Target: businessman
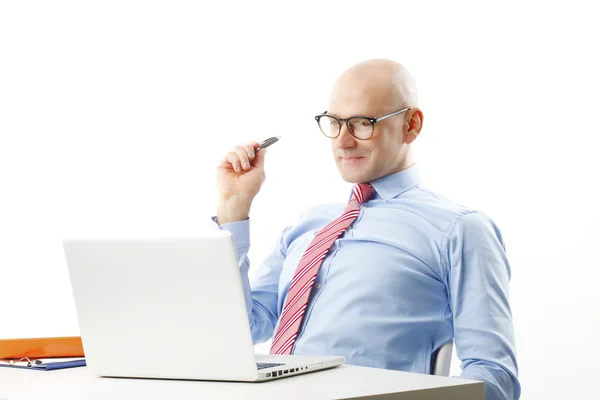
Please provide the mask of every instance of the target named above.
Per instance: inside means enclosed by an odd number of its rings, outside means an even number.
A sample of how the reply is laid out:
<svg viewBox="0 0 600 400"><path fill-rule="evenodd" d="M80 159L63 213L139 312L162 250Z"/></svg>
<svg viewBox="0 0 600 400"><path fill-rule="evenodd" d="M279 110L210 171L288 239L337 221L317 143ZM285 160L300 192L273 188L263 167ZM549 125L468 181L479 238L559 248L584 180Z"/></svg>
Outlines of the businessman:
<svg viewBox="0 0 600 400"><path fill-rule="evenodd" d="M339 203L307 208L296 223L283 229L272 251L260 266L253 282L249 283L249 214L252 203L265 179L265 149L254 152L259 143L253 142L235 147L223 159L217 168L218 196L217 214L213 219L216 227L233 233L244 284L247 308L254 342L259 343L272 339L271 354L309 354L345 356L349 364L430 374L432 353L452 337L461 365L463 378L484 381L486 400L517 399L521 396L509 294L510 269L500 231L491 218L484 213L451 202L423 185L410 148L423 127L423 113L418 107L415 85L408 71L395 61L376 59L362 62L343 72L333 85L327 111L315 116L315 132L319 129L329 143L341 178L354 184L352 192ZM311 190L311 176L299 183L298 190Z"/></svg>

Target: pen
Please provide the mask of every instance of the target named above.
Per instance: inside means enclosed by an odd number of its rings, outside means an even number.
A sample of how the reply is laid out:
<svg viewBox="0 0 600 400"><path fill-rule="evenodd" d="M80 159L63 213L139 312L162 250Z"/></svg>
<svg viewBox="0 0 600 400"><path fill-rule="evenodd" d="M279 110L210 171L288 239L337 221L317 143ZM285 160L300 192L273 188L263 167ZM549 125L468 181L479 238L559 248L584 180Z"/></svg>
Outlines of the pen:
<svg viewBox="0 0 600 400"><path fill-rule="evenodd" d="M277 142L282 137L280 136L276 137L272 137L267 139L260 143L258 147L255 150L255 154L260 150L268 147Z"/></svg>

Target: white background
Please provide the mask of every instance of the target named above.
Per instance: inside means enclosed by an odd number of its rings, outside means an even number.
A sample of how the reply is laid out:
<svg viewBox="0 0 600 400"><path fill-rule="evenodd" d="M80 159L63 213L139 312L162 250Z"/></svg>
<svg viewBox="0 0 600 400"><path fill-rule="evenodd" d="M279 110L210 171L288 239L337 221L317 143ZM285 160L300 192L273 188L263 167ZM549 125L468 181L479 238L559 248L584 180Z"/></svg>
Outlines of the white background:
<svg viewBox="0 0 600 400"><path fill-rule="evenodd" d="M80 234L177 234L204 231L215 210L215 166L222 155L239 142L279 135L284 138L267 153L267 180L252 209L252 261L255 269L283 227L310 203L346 200L349 186L338 177L327 143L312 117L325 109L330 84L341 71L356 62L375 57L392 58L405 64L416 80L425 120L414 150L428 186L463 204L487 212L500 225L512 267L511 292L523 399L596 398L599 354L598 227L600 223L598 184L599 89L598 24L592 8L571 2L553 3L414 2L239 2L49 2L5 1L0 8L0 338L79 334L60 238ZM459 361L454 360L451 373L460 374Z"/></svg>

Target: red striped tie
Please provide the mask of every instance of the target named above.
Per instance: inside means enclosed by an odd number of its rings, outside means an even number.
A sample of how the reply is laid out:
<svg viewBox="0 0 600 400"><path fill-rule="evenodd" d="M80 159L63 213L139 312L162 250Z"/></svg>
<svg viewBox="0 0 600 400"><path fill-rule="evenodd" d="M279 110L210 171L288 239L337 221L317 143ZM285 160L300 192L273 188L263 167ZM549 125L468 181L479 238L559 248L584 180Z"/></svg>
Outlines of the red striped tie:
<svg viewBox="0 0 600 400"><path fill-rule="evenodd" d="M356 218L360 212L360 206L371 197L374 192L373 187L367 183L362 183L354 186L353 193L345 212L339 217L325 227L315 236L303 255L292 279L277 331L273 338L270 354L291 354L307 305L311 290L314 284L318 271L330 248L338 237L345 231Z"/></svg>

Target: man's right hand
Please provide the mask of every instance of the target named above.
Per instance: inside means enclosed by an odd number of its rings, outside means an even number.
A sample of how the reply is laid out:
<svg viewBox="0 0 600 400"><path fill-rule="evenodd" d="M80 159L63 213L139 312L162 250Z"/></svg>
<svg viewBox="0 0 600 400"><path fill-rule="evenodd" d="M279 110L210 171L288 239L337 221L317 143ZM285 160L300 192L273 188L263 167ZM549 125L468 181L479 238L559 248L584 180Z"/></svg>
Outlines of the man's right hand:
<svg viewBox="0 0 600 400"><path fill-rule="evenodd" d="M264 161L266 149L261 150L254 154L254 149L260 145L256 141L234 147L221 161L217 168L217 182L218 198L217 223L221 225L230 222L241 221L247 219L253 199L258 193L265 179Z"/></svg>

